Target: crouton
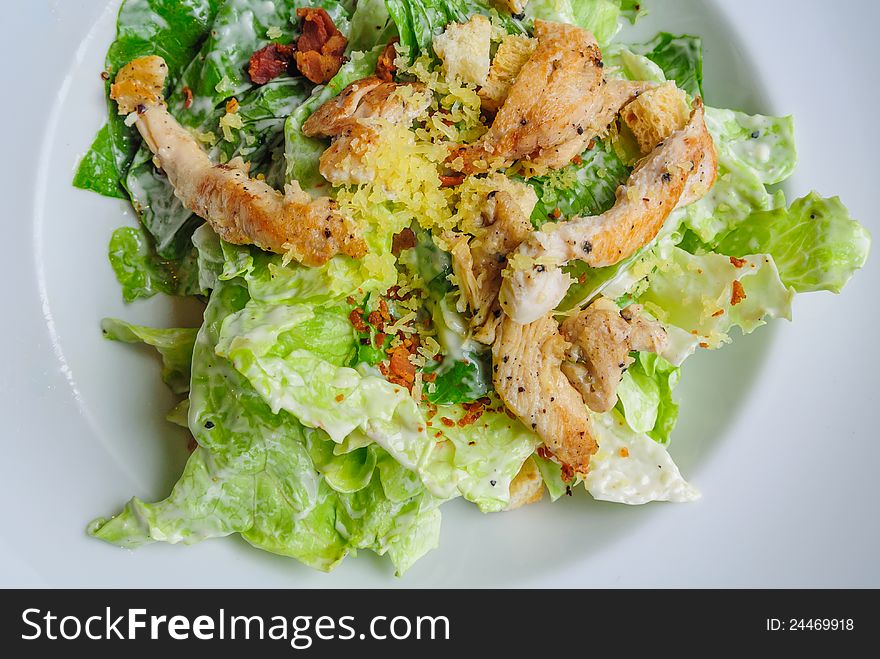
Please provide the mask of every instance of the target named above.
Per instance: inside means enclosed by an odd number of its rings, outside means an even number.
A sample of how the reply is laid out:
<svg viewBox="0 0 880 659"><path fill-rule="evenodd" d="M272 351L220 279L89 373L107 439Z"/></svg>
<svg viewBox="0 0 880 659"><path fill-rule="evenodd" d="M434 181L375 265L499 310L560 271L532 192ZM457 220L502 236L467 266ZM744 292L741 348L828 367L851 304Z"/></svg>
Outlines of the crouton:
<svg viewBox="0 0 880 659"><path fill-rule="evenodd" d="M690 112L685 93L670 82L643 93L624 108L621 114L624 123L631 130L637 141L643 155L649 154L675 131L683 129L689 120Z"/></svg>
<svg viewBox="0 0 880 659"><path fill-rule="evenodd" d="M444 33L435 37L433 45L435 52L443 61L447 78L459 78L465 82L481 86L486 84L489 75L492 26L490 21L485 16L475 15L467 23L461 24L451 23Z"/></svg>
<svg viewBox="0 0 880 659"><path fill-rule="evenodd" d="M118 111L120 115L132 113L140 106L149 106L164 103L163 91L168 72L165 60L158 56L146 56L134 60L122 67L111 87L110 97L118 103Z"/></svg>
<svg viewBox="0 0 880 659"><path fill-rule="evenodd" d="M505 511L511 511L526 505L538 502L543 498L544 490L544 483L537 465L534 459L529 457L523 465L519 473L511 483L510 492L510 501Z"/></svg>
<svg viewBox="0 0 880 659"><path fill-rule="evenodd" d="M506 99L521 69L533 54L537 44L536 40L523 35L509 35L502 40L491 66L487 82L479 92L484 110L492 113L497 112Z"/></svg>

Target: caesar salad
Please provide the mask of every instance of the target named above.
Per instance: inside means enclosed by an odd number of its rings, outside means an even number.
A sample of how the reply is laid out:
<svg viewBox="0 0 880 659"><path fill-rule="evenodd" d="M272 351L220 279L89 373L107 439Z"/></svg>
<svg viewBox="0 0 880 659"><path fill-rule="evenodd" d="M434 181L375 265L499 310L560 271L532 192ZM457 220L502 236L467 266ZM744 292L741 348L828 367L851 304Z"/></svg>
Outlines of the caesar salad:
<svg viewBox="0 0 880 659"><path fill-rule="evenodd" d="M167 416L191 434L189 460L168 498L152 504L133 498L117 515L92 521L90 534L129 549L151 542L188 543L239 533L252 546L328 571L361 549L388 556L400 574L438 544L442 504L460 497L489 514L584 491L596 499L627 504L693 501L701 495L682 475L667 451L679 413L674 394L685 360L699 350L715 350L773 318L789 318L795 293L840 290L867 259L871 237L838 200L814 193L789 203L779 187L796 165L793 120L717 108L703 94L701 38L664 32L645 44L620 41L620 26L662 6L623 0L123 0L104 72L110 117L76 171L75 186L131 202L140 221L113 232L108 255L128 303L160 294L195 297L205 304L201 327L158 329L105 318L101 328L108 339L154 346L162 357L162 378L181 401Z"/></svg>

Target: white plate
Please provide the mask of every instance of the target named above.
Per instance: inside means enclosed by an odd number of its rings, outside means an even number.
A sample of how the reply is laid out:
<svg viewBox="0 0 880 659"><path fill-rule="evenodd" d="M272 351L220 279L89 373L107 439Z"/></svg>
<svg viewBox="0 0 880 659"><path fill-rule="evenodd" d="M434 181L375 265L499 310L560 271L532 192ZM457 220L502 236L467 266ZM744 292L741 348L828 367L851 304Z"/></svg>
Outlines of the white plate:
<svg viewBox="0 0 880 659"><path fill-rule="evenodd" d="M824 293L797 298L794 323L764 328L719 353L701 354L687 364L681 389L682 415L672 451L684 474L704 492L700 503L632 508L592 502L584 496L489 518L458 502L445 507L440 549L428 555L402 580L393 579L389 564L365 553L328 576L252 549L239 539L213 540L194 547L154 545L131 553L88 538L83 530L92 517L116 512L131 495L153 500L166 495L183 462L185 440L162 418L171 401L159 380L157 363L148 353L102 340L98 321L109 314L159 326L178 321L192 311L163 299L125 307L105 254L111 229L135 221L126 205L71 188L74 166L104 118L99 73L112 33L116 0L27 2L5 21L3 45L4 226L0 414L2 426L0 585L456 586L880 585L877 476L880 454L876 418L880 364L876 347L878 262L874 257L839 298ZM855 216L880 236L876 211L877 89L873 51L880 4L872 2L728 1L647 0L653 15L634 31L645 39L659 28L703 35L707 100L710 104L796 115L801 165L788 191L799 196L814 187L825 195L840 194Z"/></svg>

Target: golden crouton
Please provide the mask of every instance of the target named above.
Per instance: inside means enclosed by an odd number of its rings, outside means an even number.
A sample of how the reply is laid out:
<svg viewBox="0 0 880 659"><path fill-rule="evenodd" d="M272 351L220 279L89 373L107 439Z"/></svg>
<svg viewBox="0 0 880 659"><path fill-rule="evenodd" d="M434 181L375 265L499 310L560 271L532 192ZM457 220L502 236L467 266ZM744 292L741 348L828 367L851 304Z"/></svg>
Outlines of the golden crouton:
<svg viewBox="0 0 880 659"><path fill-rule="evenodd" d="M492 26L490 21L485 16L475 15L467 23L461 24L452 23L448 25L445 32L434 39L433 47L436 53L443 61L447 78L459 78L465 82L480 86L486 84L489 75Z"/></svg>
<svg viewBox="0 0 880 659"><path fill-rule="evenodd" d="M490 70L487 82L479 92L482 102L483 109L489 112L497 112L506 99L514 82L522 68L534 52L537 44L536 40L520 35L511 35L504 38L498 49Z"/></svg>
<svg viewBox="0 0 880 659"><path fill-rule="evenodd" d="M135 111L139 105L148 106L163 102L163 91L168 71L166 63L160 56L146 56L134 60L125 65L119 72L114 83L111 87L110 97L117 102L119 114L128 114Z"/></svg>
<svg viewBox="0 0 880 659"><path fill-rule="evenodd" d="M523 465L519 473L511 483L510 492L510 502L505 510L511 511L526 505L538 502L543 498L544 490L544 483L537 465L534 459L529 457Z"/></svg>
<svg viewBox="0 0 880 659"><path fill-rule="evenodd" d="M626 106L621 113L622 120L636 138L643 156L649 154L675 131L683 129L689 120L690 112L685 93L670 82L645 92Z"/></svg>

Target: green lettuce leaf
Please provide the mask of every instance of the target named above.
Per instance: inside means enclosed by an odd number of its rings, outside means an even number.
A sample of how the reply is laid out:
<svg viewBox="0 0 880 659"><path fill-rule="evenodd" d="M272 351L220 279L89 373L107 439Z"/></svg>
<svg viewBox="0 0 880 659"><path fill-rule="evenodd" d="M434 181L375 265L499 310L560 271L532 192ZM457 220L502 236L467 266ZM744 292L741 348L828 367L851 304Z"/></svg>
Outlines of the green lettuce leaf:
<svg viewBox="0 0 880 659"><path fill-rule="evenodd" d="M598 452L592 457L589 474L584 480L584 486L595 499L631 505L640 505L655 501L687 502L699 499L700 493L684 479L665 447L645 434L634 431L616 410L605 414L593 415L593 427L599 446Z"/></svg>
<svg viewBox="0 0 880 659"><path fill-rule="evenodd" d="M702 96L703 68L702 41L700 37L686 35L678 36L665 32L660 32L652 41L642 44L628 46L632 52L645 57L656 64L664 73L666 80L675 81L678 87L686 91L692 96Z"/></svg>
<svg viewBox="0 0 880 659"><path fill-rule="evenodd" d="M384 46L394 38L399 36L396 24L392 21L384 0L358 0L351 18L351 27L348 35L349 41L348 48L350 52L368 51L379 46Z"/></svg>
<svg viewBox="0 0 880 659"><path fill-rule="evenodd" d="M130 61L138 57L153 54L161 55L167 62L171 79L176 79L190 60L194 57L207 34L218 10L225 0L125 0L119 10L116 39L109 48L106 60L106 70L113 74ZM117 115L115 103L108 101L109 121L99 132L90 149L79 165L73 183L76 187L94 191L107 196L123 199L127 198L121 182L124 173L134 154L138 142L132 129L124 125L123 118ZM105 89L109 95L109 80Z"/></svg>
<svg viewBox="0 0 880 659"><path fill-rule="evenodd" d="M626 372L618 388L618 403L617 408L635 432L646 434L661 444L668 444L677 421L679 408L673 397L673 391L680 377L680 369L656 354L644 352L639 354L635 362Z"/></svg>
<svg viewBox="0 0 880 659"><path fill-rule="evenodd" d="M260 87L254 86L246 72L247 62L254 51L268 43L267 30L271 27L283 28L282 40L292 40L294 29L290 23L291 9L282 3L258 3L258 10L251 9L249 0L230 0L218 12L210 34L169 95L169 109L183 126L202 136L211 159L223 163L238 155L250 163L252 175L265 174L270 183L279 186L284 182L280 158L283 148L283 128L286 118L310 95L310 85L303 79L283 76ZM125 185L142 222L154 239L158 255L166 259L175 259L190 250L192 232L202 221L183 206L165 176L154 167L150 150L142 144L125 178ZM231 97L237 97L242 128L225 132L220 129L220 120L225 114L225 103ZM186 89L192 94L192 105L188 107Z"/></svg>
<svg viewBox="0 0 880 659"><path fill-rule="evenodd" d="M704 243L712 247L716 238L747 218L754 212L774 209L782 205L782 197L769 194L766 186L780 183L789 177L796 167L797 157L794 141L793 121L791 117L776 118L759 115L752 116L739 112L706 108L706 122L717 149L719 169L716 183L706 196L685 210L684 223Z"/></svg>
<svg viewBox="0 0 880 659"><path fill-rule="evenodd" d="M546 222L583 216L599 215L613 206L617 189L629 176L631 169L618 156L611 147L602 142L597 142L594 148L583 153L581 163L570 165L562 170L544 176L531 178L526 182L535 189L539 200L532 215L532 222L538 228Z"/></svg>
<svg viewBox="0 0 880 659"><path fill-rule="evenodd" d="M645 309L667 325L672 325L693 336L694 344L702 344L706 347L717 348L731 341L728 333L734 325L747 334L765 323L765 318L790 318L793 290L784 285L772 257L768 255L748 255L740 265L729 257L714 253L693 255L677 247L665 247L655 270L648 278L648 287L637 299ZM746 297L737 301L734 291L740 289Z"/></svg>
<svg viewBox="0 0 880 659"><path fill-rule="evenodd" d="M772 210L755 212L717 242L716 250L737 257L750 253L768 253L773 257L783 282L800 293L823 290L839 293L855 272L864 266L870 249L871 240L869 232L850 216L845 206L837 197L826 199L814 192L796 201L787 209L783 207Z"/></svg>
<svg viewBox="0 0 880 659"><path fill-rule="evenodd" d="M191 295L199 293L198 270L195 256L192 252L181 259L174 261L162 259L155 253L151 240L140 227L124 227L116 230L112 235L108 250L108 254L111 265L122 288L124 298L128 303L140 298L148 298L160 292L172 295Z"/></svg>
<svg viewBox="0 0 880 659"><path fill-rule="evenodd" d="M180 329L160 329L134 325L118 319L107 318L102 321L102 331L105 338L128 343L142 343L156 348L162 359L162 379L176 395L189 391L193 350L198 330L186 328Z"/></svg>
<svg viewBox="0 0 880 659"><path fill-rule="evenodd" d="M434 37L442 33L450 22L463 23L476 14L491 16L511 34L525 34L526 30L521 21L513 17L505 10L499 12L492 7L491 3L480 0L386 0L387 9L398 30L403 48L407 49L413 59L423 53L433 54L432 47Z"/></svg>
<svg viewBox="0 0 880 659"><path fill-rule="evenodd" d="M533 0L526 6L526 13L530 18L571 24L590 30L600 44L606 44L616 35L620 28L620 18L623 13L633 23L638 16L635 5L629 0Z"/></svg>
<svg viewBox="0 0 880 659"><path fill-rule="evenodd" d="M288 413L274 414L245 378L215 351L223 320L246 307L249 295L241 280L217 283L195 346L188 426L199 444L168 499L150 505L134 498L115 518L95 520L90 526L90 533L109 542L131 548L155 541L191 543L239 532L253 546L281 555L293 557L312 567L329 571L348 554L362 548L389 555L400 574L438 542L440 517L437 500L419 486L404 488L403 468L387 459L379 447L373 449L378 470L369 459L358 466L358 456L334 456L316 448L320 436L309 436L300 423ZM385 492L384 482L389 482L389 495Z"/></svg>
<svg viewBox="0 0 880 659"><path fill-rule="evenodd" d="M486 411L477 421L462 428L456 424L466 413L459 405L440 406L436 417L447 420L429 427L425 412L406 390L391 383L363 364L356 369L347 366L356 350L356 335L348 320L348 307L329 304L321 307L288 302L270 303L253 300L224 320L216 348L217 355L229 359L276 414L288 412L309 428L320 429L341 447L358 448L377 444L406 468L417 473L430 492L441 499L462 495L486 510L503 509L509 496L509 483L538 442L534 434L501 412Z"/></svg>

